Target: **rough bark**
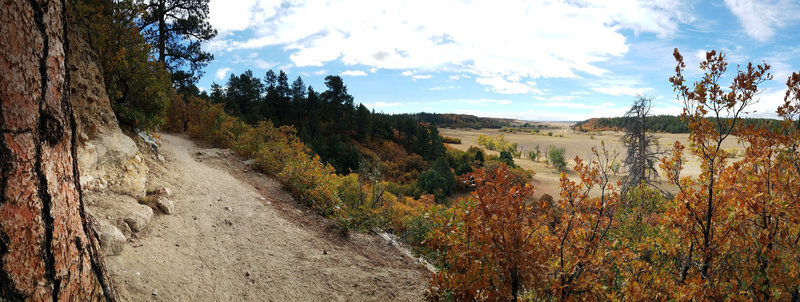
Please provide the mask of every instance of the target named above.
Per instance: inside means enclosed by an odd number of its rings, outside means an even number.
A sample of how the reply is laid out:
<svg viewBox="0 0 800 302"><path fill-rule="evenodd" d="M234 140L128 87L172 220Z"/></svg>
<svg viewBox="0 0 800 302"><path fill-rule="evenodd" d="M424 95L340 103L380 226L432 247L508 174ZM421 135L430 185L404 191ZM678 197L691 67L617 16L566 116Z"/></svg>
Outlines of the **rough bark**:
<svg viewBox="0 0 800 302"><path fill-rule="evenodd" d="M67 301L118 300L104 269L97 239L82 203L76 157L75 123L69 99L69 73L65 66L68 43L66 36L66 2L51 0L0 0L0 36L5 40L0 46L0 173L0 300Z"/></svg>

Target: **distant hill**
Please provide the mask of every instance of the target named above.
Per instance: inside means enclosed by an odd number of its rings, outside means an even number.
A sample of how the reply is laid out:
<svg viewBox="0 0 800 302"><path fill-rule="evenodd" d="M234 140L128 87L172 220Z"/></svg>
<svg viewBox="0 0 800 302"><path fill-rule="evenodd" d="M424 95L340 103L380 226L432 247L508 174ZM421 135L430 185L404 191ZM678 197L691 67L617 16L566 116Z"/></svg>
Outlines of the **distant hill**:
<svg viewBox="0 0 800 302"><path fill-rule="evenodd" d="M402 114L423 122L432 124L438 127L455 128L471 128L475 129L484 128L500 128L511 125L515 120L511 119L496 118L478 117L473 115L459 114L444 114L420 112L421 113L409 114Z"/></svg>
<svg viewBox="0 0 800 302"><path fill-rule="evenodd" d="M688 124L678 116L662 115L657 116L652 116L647 118L647 123L650 130L655 132L670 133L689 133ZM593 118L576 123L573 127L574 130L583 132L602 131L617 131L625 128L626 122L626 118L622 117L616 117L612 118ZM744 118L742 121L744 125L759 124L766 123L772 126L776 126L781 122L773 119L755 118Z"/></svg>

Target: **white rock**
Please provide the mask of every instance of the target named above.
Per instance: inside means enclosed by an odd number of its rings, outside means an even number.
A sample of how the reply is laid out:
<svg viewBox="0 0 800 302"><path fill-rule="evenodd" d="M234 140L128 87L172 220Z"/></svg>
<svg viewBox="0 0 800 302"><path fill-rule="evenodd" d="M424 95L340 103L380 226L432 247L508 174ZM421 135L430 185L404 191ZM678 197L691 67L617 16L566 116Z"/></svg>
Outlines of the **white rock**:
<svg viewBox="0 0 800 302"><path fill-rule="evenodd" d="M147 225L151 219L153 215L153 211L150 207L145 205L141 205L141 207L137 207L134 211L129 212L127 216L123 219L125 223L129 225L132 231L138 232L144 229Z"/></svg>
<svg viewBox="0 0 800 302"><path fill-rule="evenodd" d="M145 191L147 168L140 155L137 147L133 140L124 134L118 128L104 134L99 135L78 147L78 161L81 174L81 186L90 190L102 191L107 187L113 191L134 196L144 195ZM120 180L106 183L105 179ZM93 177L82 177L85 175Z"/></svg>
<svg viewBox="0 0 800 302"><path fill-rule="evenodd" d="M232 208L230 206L226 206L225 209L225 210L230 211L232 211Z"/></svg>
<svg viewBox="0 0 800 302"><path fill-rule="evenodd" d="M165 196L163 196L155 200L155 203L159 209L163 212L168 215L171 215L173 211L174 207L174 202L170 199Z"/></svg>
<svg viewBox="0 0 800 302"><path fill-rule="evenodd" d="M98 220L99 225L97 230L100 243L102 249L105 255L116 255L120 254L123 248L126 241L126 238L122 232L118 228L111 224L107 221L103 219Z"/></svg>

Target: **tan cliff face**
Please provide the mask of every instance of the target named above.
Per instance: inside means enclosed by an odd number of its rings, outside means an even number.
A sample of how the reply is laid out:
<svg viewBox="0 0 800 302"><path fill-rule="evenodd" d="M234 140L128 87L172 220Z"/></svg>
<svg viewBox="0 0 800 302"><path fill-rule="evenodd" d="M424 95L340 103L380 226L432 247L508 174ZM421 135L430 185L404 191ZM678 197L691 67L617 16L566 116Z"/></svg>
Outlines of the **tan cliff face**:
<svg viewBox="0 0 800 302"><path fill-rule="evenodd" d="M69 36L72 46L67 63L70 69L70 81L71 99L76 122L76 135L78 139L78 158L80 173L80 184L85 191L108 191L131 196L145 196L145 190L147 169L142 156L133 140L121 131L105 90L103 76L94 54L87 43L82 42L74 30L70 30Z"/></svg>

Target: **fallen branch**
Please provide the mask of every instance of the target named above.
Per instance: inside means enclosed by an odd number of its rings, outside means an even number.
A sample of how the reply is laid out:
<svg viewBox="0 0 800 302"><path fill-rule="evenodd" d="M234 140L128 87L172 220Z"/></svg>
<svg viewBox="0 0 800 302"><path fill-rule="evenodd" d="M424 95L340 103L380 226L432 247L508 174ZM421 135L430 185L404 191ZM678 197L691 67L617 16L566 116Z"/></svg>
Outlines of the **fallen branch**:
<svg viewBox="0 0 800 302"><path fill-rule="evenodd" d="M380 229L376 227L371 231L386 241L393 246L403 254L413 260L417 263L423 266L432 273L436 273L438 270L431 264L421 257L415 257L411 251L406 248L397 240L395 235L387 233Z"/></svg>

